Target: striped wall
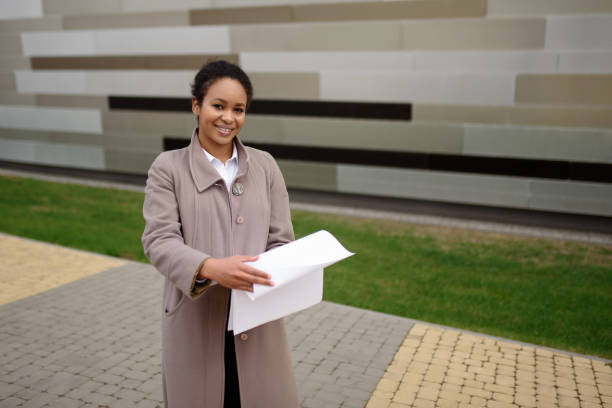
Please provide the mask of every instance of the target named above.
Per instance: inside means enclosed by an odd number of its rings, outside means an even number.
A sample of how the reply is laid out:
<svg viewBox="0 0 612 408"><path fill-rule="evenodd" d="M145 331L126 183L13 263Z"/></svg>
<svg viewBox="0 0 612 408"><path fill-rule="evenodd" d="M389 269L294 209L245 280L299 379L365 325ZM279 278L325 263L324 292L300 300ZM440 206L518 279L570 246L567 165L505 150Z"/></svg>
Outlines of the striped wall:
<svg viewBox="0 0 612 408"><path fill-rule="evenodd" d="M256 97L241 136L247 143L270 150L277 158L290 187L337 192L594 215L612 216L612 2L606 0L413 0L406 1L314 0L113 0L0 0L0 160L144 175L154 157L165 148L180 146L190 134L194 123L189 104L189 84L198 68L209 58L223 58L241 64L253 80Z"/></svg>

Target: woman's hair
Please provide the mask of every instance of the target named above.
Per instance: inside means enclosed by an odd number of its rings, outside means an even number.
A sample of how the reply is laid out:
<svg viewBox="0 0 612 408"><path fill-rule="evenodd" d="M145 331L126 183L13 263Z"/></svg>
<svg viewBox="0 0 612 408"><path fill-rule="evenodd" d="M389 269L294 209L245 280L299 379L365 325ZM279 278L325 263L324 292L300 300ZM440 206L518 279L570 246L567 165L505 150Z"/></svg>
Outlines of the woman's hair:
<svg viewBox="0 0 612 408"><path fill-rule="evenodd" d="M250 104L253 94L253 90L251 82L246 73L238 66L223 60L206 63L195 76L194 81L191 85L191 92L200 106L210 86L218 80L225 78L230 78L238 81L244 89L247 96L247 109Z"/></svg>

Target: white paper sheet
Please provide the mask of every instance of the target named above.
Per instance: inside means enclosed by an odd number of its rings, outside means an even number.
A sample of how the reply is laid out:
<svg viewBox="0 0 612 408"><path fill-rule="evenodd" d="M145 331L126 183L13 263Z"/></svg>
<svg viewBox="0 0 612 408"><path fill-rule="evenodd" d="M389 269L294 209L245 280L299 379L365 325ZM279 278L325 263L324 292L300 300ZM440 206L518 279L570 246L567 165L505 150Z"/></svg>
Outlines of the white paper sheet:
<svg viewBox="0 0 612 408"><path fill-rule="evenodd" d="M255 284L253 293L237 290L232 290L228 330L233 330L237 334L273 320L280 318L314 305L322 301L323 281L323 269L332 264L353 255L342 246L333 235L326 231L322 230L292 242L259 255L259 259L248 264L269 274L275 286L270 286Z"/></svg>

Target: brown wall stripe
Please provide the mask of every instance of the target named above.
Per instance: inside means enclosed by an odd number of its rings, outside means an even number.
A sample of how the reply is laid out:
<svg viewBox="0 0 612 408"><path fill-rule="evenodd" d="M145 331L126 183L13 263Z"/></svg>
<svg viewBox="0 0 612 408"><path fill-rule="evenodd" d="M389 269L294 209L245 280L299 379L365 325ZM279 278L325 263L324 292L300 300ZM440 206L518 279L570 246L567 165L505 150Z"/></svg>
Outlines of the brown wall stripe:
<svg viewBox="0 0 612 408"><path fill-rule="evenodd" d="M223 59L233 63L239 64L239 58L237 54L229 54L225 55L193 55L159 56L102 56L80 57L31 57L31 66L33 70L116 70L127 70L131 69L138 70L156 69L163 70L197 70L207 62L214 60Z"/></svg>
<svg viewBox="0 0 612 408"><path fill-rule="evenodd" d="M375 103L353 102L309 101L283 100L253 100L248 111L251 114L310 117L323 117L398 120L410 121L412 116L412 105L401 103ZM108 96L109 109L146 110L163 111L191 112L191 100L186 98L126 97Z"/></svg>
<svg viewBox="0 0 612 408"><path fill-rule="evenodd" d="M398 152L305 146L270 144L264 144L244 142L248 145L269 152L277 159L300 160L304 161L379 166L462 173L497 175L565 180L587 181L607 183L612 183L612 164L591 163L548 160L514 159L495 157L490 157L407 152ZM188 139L182 138L164 137L164 150L170 150L184 147L190 143Z"/></svg>

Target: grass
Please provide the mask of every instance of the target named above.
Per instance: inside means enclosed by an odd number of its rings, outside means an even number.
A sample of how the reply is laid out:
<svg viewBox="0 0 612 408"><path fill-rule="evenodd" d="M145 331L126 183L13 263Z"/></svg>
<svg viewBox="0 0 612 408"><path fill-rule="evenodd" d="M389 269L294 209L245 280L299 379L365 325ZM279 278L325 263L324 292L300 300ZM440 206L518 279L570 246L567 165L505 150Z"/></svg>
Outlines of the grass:
<svg viewBox="0 0 612 408"><path fill-rule="evenodd" d="M361 219L293 210L292 216L297 238L323 228L331 231L348 249L358 254L325 270L325 300L562 349L612 358L612 247L541 239L531 239L454 229L428 227L387 221ZM22 178L0 177L0 230L8 233L120 257L146 262L140 243L140 237L144 224L141 214L143 197L141 193L46 182Z"/></svg>

